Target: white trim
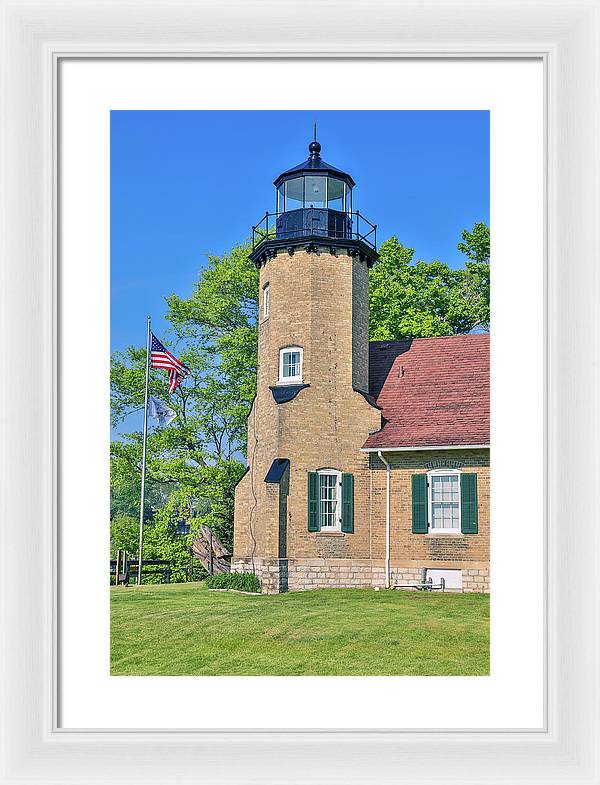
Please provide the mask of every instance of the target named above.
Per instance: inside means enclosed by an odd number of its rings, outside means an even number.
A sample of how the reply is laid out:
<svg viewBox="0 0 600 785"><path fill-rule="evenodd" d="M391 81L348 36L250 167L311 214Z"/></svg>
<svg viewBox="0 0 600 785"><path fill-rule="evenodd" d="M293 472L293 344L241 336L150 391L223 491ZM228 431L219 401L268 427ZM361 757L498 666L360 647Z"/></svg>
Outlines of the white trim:
<svg viewBox="0 0 600 785"><path fill-rule="evenodd" d="M489 443L487 444L450 445L428 446L408 446L376 448L361 448L361 451L370 453L393 452L409 451L413 452L420 451L427 451L454 450L487 449L491 448Z"/></svg>
<svg viewBox="0 0 600 785"><path fill-rule="evenodd" d="M303 347L293 345L291 346L282 347L279 351L279 375L277 383L279 385L297 384L303 382ZM300 374L298 375L286 377L283 376L283 359L286 352L299 352L300 356Z"/></svg>
<svg viewBox="0 0 600 785"><path fill-rule="evenodd" d="M270 283L266 282L263 286L262 291L263 296L262 299L262 321L266 321L269 317L270 305Z"/></svg>

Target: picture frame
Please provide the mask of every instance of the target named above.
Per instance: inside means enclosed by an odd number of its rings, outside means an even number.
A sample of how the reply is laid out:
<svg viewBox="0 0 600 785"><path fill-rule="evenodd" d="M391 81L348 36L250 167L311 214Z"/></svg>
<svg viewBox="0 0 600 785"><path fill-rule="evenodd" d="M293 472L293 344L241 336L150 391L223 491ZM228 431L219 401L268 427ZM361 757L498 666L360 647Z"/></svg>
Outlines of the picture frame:
<svg viewBox="0 0 600 785"><path fill-rule="evenodd" d="M324 3L309 7L298 2L162 3L130 0L114 5L50 0L42 5L28 1L3 4L2 91L3 252L0 318L4 334L5 370L2 379L2 540L0 544L3 646L2 673L2 783L150 783L200 777L211 783L377 782L600 783L598 693L600 661L598 619L600 592L592 570L599 543L593 503L600 461L598 446L598 226L600 173L597 45L600 23L597 5L586 0L534 0L516 5L498 0L475 6L462 0L435 0L425 6L415 2L390 5L379 0L369 5ZM56 540L60 501L57 495L57 419L61 408L56 385L60 335L57 306L59 235L56 149L57 67L63 57L237 57L288 57L538 58L544 62L546 81L546 391L547 723L543 731L274 731L65 731L57 723L57 600L60 590Z"/></svg>

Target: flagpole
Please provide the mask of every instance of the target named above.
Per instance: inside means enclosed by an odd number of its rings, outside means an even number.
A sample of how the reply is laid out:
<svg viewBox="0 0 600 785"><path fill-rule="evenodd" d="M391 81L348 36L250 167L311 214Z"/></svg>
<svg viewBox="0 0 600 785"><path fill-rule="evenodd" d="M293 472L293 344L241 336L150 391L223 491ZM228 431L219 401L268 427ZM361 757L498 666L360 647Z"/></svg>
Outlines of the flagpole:
<svg viewBox="0 0 600 785"><path fill-rule="evenodd" d="M141 586L144 523L145 491L146 457L147 435L148 404L150 356L151 330L151 321L149 316L147 322L147 343L145 389L144 419L143 430L143 444L142 465L141 482L140 505L139 539L138 556L138 571L137 584Z"/></svg>

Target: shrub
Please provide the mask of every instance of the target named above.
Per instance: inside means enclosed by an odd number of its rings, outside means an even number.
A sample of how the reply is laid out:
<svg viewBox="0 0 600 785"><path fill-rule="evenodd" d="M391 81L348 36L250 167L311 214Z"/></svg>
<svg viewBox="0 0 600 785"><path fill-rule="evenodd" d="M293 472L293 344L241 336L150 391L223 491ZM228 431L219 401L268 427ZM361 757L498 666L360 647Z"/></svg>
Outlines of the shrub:
<svg viewBox="0 0 600 785"><path fill-rule="evenodd" d="M205 581L208 588L215 589L234 589L239 591L254 592L259 593L261 590L261 584L255 573L223 573L210 576Z"/></svg>

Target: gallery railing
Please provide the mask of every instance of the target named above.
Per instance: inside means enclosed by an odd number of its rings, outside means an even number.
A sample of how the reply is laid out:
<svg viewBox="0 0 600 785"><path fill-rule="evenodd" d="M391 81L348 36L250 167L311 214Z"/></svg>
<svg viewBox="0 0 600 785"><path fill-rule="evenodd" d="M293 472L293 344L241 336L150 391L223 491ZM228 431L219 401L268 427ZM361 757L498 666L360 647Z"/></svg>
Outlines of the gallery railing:
<svg viewBox="0 0 600 785"><path fill-rule="evenodd" d="M377 227L357 211L349 213L331 209L310 207L287 211L282 213L266 213L260 222L252 228L252 243L254 251L266 241L278 241L295 240L299 238L321 238L339 241L346 240L361 241L374 250L377 248Z"/></svg>

